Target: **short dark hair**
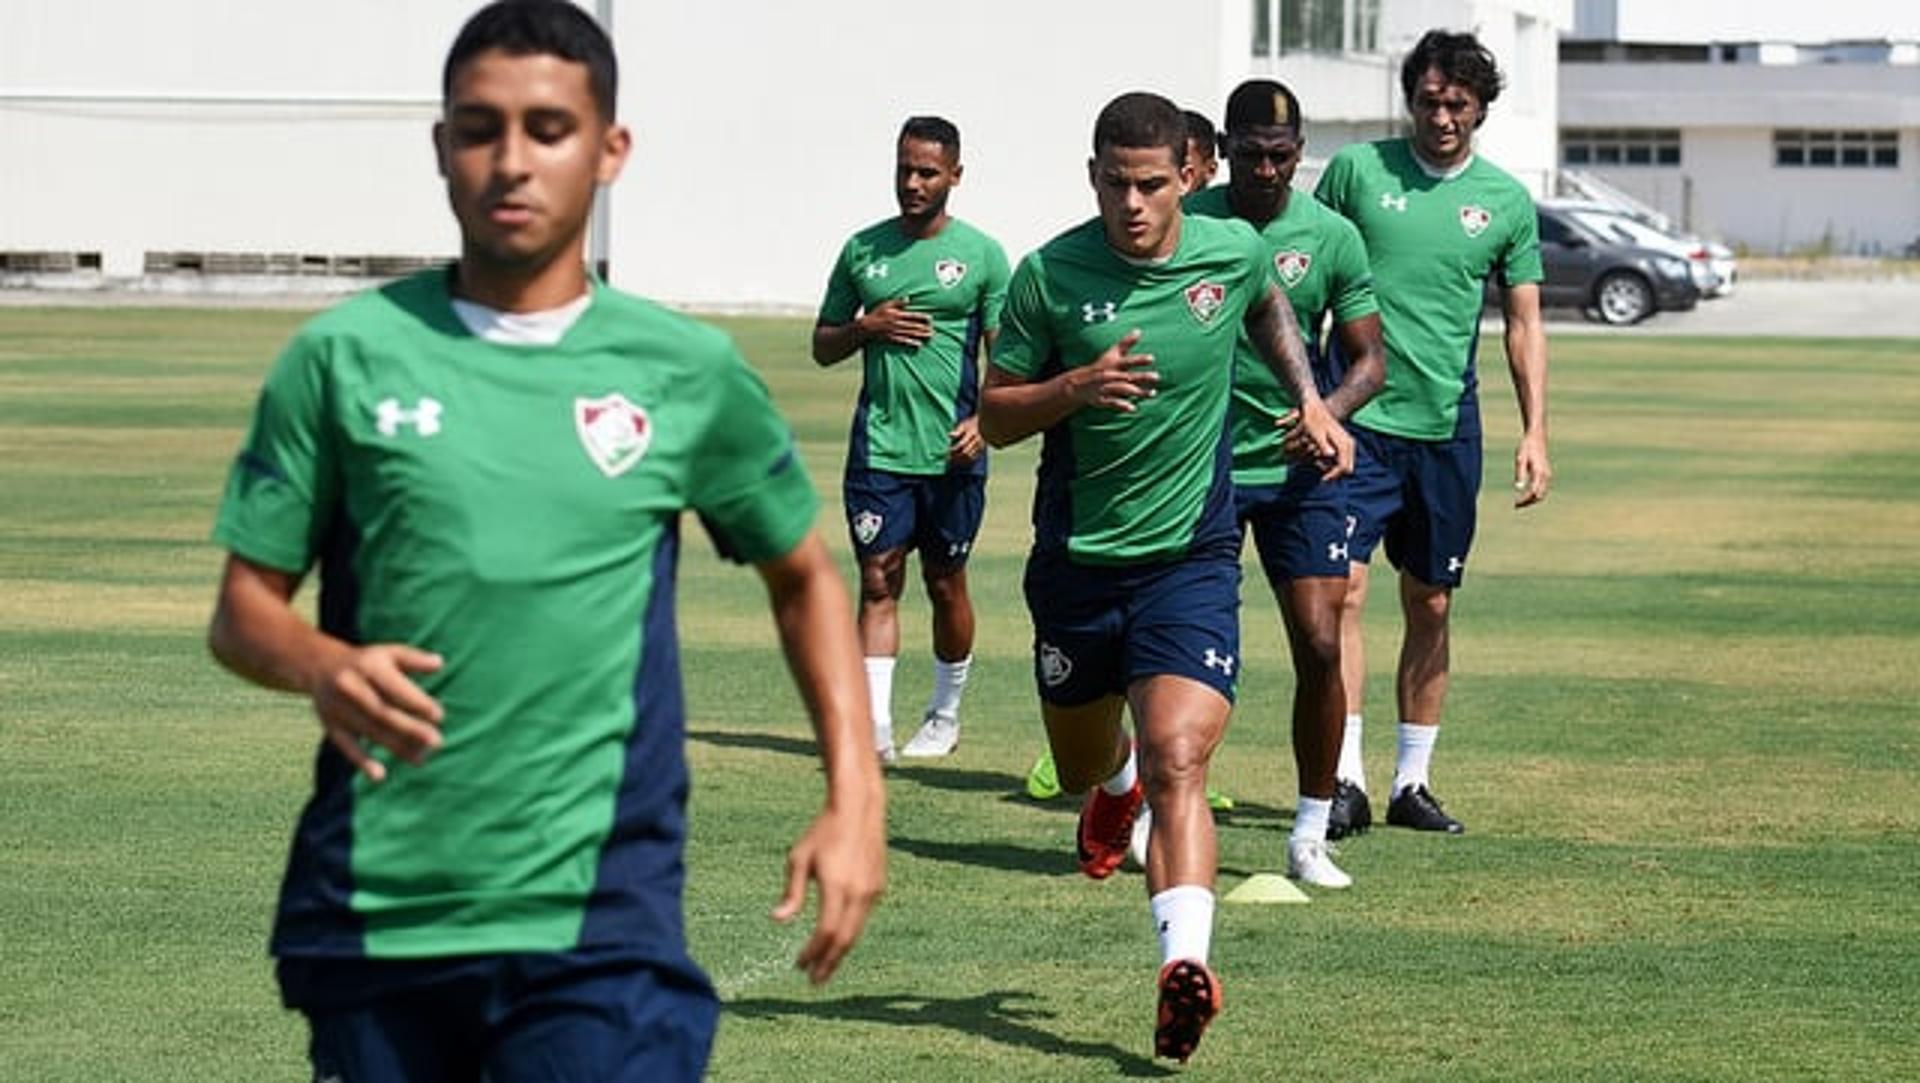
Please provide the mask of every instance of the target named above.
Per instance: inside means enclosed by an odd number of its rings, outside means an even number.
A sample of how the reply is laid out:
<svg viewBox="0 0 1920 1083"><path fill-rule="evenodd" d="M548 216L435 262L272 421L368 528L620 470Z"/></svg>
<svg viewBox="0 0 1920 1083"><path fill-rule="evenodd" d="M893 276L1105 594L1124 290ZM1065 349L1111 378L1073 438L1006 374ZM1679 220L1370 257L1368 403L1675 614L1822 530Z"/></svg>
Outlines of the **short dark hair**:
<svg viewBox="0 0 1920 1083"><path fill-rule="evenodd" d="M942 117L930 115L908 117L900 129L898 141L909 139L940 144L946 148L954 160L958 159L961 147L960 133L956 125Z"/></svg>
<svg viewBox="0 0 1920 1083"><path fill-rule="evenodd" d="M1448 82L1466 86L1478 97L1483 111L1498 97L1504 82L1494 57L1471 33L1452 33L1441 30L1429 30L1419 41L1403 62L1400 77L1405 99L1411 103L1416 86L1429 68L1438 69Z"/></svg>
<svg viewBox="0 0 1920 1083"><path fill-rule="evenodd" d="M1226 107L1225 124L1228 136L1247 127L1281 127L1289 130L1297 137L1301 131L1302 117L1298 99L1288 87L1272 79L1251 79L1241 83L1229 96Z"/></svg>
<svg viewBox="0 0 1920 1083"><path fill-rule="evenodd" d="M1183 111L1187 137L1190 142L1196 142L1207 149L1208 153L1212 153L1217 141L1217 134L1214 124L1206 115L1191 109L1187 109Z"/></svg>
<svg viewBox="0 0 1920 1083"><path fill-rule="evenodd" d="M618 79L617 63L611 39L593 18L569 0L498 0L474 14L462 28L449 51L443 70L443 103L450 98L456 73L462 65L483 52L498 49L514 56L551 55L587 66L590 92L603 119L610 121L615 117Z"/></svg>
<svg viewBox="0 0 1920 1083"><path fill-rule="evenodd" d="M1187 124L1181 109L1163 96L1147 92L1128 92L1114 99L1100 112L1095 124L1093 142L1095 154L1108 147L1141 148L1165 148L1171 153L1176 167L1186 162Z"/></svg>

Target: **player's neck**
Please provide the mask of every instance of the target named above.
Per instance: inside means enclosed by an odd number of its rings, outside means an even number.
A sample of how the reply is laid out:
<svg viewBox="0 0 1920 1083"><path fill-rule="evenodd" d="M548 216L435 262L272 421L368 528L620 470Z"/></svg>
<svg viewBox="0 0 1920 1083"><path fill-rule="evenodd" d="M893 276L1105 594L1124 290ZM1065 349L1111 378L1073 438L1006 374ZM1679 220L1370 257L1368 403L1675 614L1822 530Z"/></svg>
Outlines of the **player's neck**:
<svg viewBox="0 0 1920 1083"><path fill-rule="evenodd" d="M1291 186L1280 189L1277 195L1271 198L1264 198L1257 192L1240 190L1229 186L1228 193L1229 206L1234 215L1257 226L1263 226L1281 217L1287 210L1292 192Z"/></svg>
<svg viewBox="0 0 1920 1083"><path fill-rule="evenodd" d="M931 238L940 234L951 220L950 214L943 209L933 216L910 216L902 214L897 219L900 230L906 236L912 239L922 240Z"/></svg>
<svg viewBox="0 0 1920 1083"><path fill-rule="evenodd" d="M1457 175L1466 169L1473 159L1474 149L1471 141L1464 144L1461 151L1449 161L1441 162L1432 160L1423 152L1416 140L1408 139L1408 149L1415 162L1429 175L1439 179L1446 179Z"/></svg>
<svg viewBox="0 0 1920 1083"><path fill-rule="evenodd" d="M498 311L521 313L553 310L576 300L589 290L588 277L578 250L570 250L542 267L531 269L522 264L503 264L469 251L456 265L452 290L456 296Z"/></svg>

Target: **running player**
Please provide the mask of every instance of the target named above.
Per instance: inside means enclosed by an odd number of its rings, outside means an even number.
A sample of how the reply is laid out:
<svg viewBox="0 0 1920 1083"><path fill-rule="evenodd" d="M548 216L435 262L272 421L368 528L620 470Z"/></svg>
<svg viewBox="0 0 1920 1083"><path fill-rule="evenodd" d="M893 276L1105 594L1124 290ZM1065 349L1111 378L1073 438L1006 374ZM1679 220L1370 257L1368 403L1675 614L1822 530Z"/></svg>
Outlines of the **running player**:
<svg viewBox="0 0 1920 1083"><path fill-rule="evenodd" d="M1251 531L1270 587L1279 603L1296 677L1292 711L1292 735L1298 782L1297 810L1287 850L1288 875L1320 887L1345 888L1352 880L1331 860L1326 842L1345 707L1339 669L1339 621L1349 568L1345 479L1325 481L1311 464L1288 461L1282 433L1274 424L1297 407L1243 334L1236 353L1232 412L1233 476L1240 527ZM1343 420L1379 389L1383 376L1380 323L1364 246L1352 224L1306 195L1294 199L1291 183L1305 144L1298 100L1288 88L1270 79L1243 82L1227 99L1224 143L1230 174L1229 184L1199 191L1184 202L1189 216L1243 219L1261 233L1275 272L1293 308L1329 410ZM1350 363L1336 388L1321 356L1317 330L1330 312Z"/></svg>
<svg viewBox="0 0 1920 1083"><path fill-rule="evenodd" d="M1320 400L1292 316L1258 236L1242 222L1182 217L1179 200L1192 183L1181 111L1158 95L1130 92L1109 103L1096 121L1089 173L1100 215L1058 236L1022 261L1011 284L1003 337L988 372L981 431L996 446L1043 433L1025 592L1035 629L1034 672L1050 747L1065 790L1086 793L1077 834L1080 868L1095 880L1110 876L1123 859L1143 799L1154 812L1146 878L1162 961L1154 1049L1162 1056L1189 1058L1221 1003L1220 981L1208 965L1217 860L1215 829L1204 795L1209 760L1226 727L1237 675L1239 566L1226 424L1235 343L1242 327L1300 404L1296 447L1331 479L1351 469L1351 441ZM1128 710L1141 745L1137 758L1120 720Z"/></svg>
<svg viewBox="0 0 1920 1083"><path fill-rule="evenodd" d="M1355 524L1350 550L1354 562L1342 619L1342 664L1348 709L1330 837L1367 829L1372 819L1360 754L1364 662L1360 623L1372 550L1381 540L1399 572L1404 637L1397 667L1398 753L1386 822L1419 830L1459 834L1465 826L1446 813L1430 787L1429 768L1449 679L1449 618L1452 592L1462 583L1475 526L1482 457L1475 357L1486 282L1497 279L1505 320L1504 344L1523 428L1514 461L1515 506L1524 508L1545 499L1551 478L1547 431L1547 350L1539 303L1540 262L1536 214L1530 195L1512 176L1473 152L1473 137L1503 84L1493 57L1473 36L1435 30L1424 35L1402 65L1401 84L1412 123L1412 137L1346 146L1332 158L1317 187L1317 197L1355 223L1367 244L1381 306L1389 373L1382 393L1352 417L1360 455L1348 492Z"/></svg>
<svg viewBox="0 0 1920 1083"><path fill-rule="evenodd" d="M615 120L616 68L611 43L589 16L565 0L505 0L472 16L447 56L435 146L463 243L459 261L351 299L299 330L270 373L227 486L214 535L229 551L208 639L218 660L253 683L310 696L322 728L312 797L299 819L272 937L283 1001L307 1015L314 1079L516 1081L696 1079L703 1073L719 1009L711 984L688 955L681 916L688 776L672 600L682 509L696 509L725 552L758 568L822 748L827 799L790 853L778 921L800 913L810 880L818 889L819 920L797 964L824 982L857 938L884 879L884 789L868 740L854 629L842 579L813 524L818 500L763 385L722 334L589 278L582 243L594 190L620 173L631 137ZM320 579L317 627L291 601L316 565Z"/></svg>
<svg viewBox="0 0 1920 1083"><path fill-rule="evenodd" d="M890 698L899 642L898 604L905 586L907 552L916 549L933 611L934 687L918 730L897 753L911 758L947 756L959 742L959 705L970 667L975 624L965 565L984 512L987 459L977 420L981 360L996 336L1008 278L1007 258L997 242L947 211L951 191L961 180L960 134L948 120L931 116L908 119L896 142L895 192L900 214L859 231L844 245L834 264L813 336L812 355L824 367L860 351L865 375L852 426L843 485L845 509L861 576L860 634L868 680L874 744L883 762L895 759Z"/></svg>
<svg viewBox="0 0 1920 1083"><path fill-rule="evenodd" d="M1191 191L1200 191L1210 186L1216 178L1219 166L1217 154L1218 134L1213 123L1205 114L1190 109L1182 111L1187 127L1187 157L1195 172Z"/></svg>

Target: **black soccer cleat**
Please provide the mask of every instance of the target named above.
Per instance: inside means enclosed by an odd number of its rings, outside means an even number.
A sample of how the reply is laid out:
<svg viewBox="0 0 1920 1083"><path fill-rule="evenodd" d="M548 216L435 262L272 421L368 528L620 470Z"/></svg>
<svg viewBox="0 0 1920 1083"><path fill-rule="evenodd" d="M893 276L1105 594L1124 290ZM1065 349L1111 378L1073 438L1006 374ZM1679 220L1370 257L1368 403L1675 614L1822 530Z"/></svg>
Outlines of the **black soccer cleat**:
<svg viewBox="0 0 1920 1083"><path fill-rule="evenodd" d="M1456 835L1465 833L1464 825L1446 814L1440 803L1425 785L1416 785L1397 793L1389 803L1386 819L1387 824L1425 831L1442 832Z"/></svg>
<svg viewBox="0 0 1920 1083"><path fill-rule="evenodd" d="M1370 802L1365 791L1352 782L1343 779L1337 781L1332 800L1326 837L1330 842L1364 833L1373 825Z"/></svg>

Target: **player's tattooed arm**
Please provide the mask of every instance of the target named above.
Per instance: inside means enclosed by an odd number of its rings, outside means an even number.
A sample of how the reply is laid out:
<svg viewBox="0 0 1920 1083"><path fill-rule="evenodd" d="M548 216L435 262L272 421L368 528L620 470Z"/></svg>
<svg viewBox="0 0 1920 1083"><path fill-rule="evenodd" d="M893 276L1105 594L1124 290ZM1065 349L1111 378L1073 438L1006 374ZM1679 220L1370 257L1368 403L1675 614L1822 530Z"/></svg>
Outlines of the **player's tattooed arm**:
<svg viewBox="0 0 1920 1083"><path fill-rule="evenodd" d="M1246 330L1261 356L1299 405L1275 423L1288 431L1283 448L1290 459L1315 463L1322 468L1322 477L1329 480L1351 473L1354 451L1352 438L1342 427L1319 394L1291 307L1278 287L1269 287L1266 293L1246 315Z"/></svg>
<svg viewBox="0 0 1920 1083"><path fill-rule="evenodd" d="M1386 361L1378 314L1369 314L1360 318L1339 322L1337 328L1344 354L1350 360L1340 383L1325 399L1327 406L1336 417L1344 421L1375 396L1384 384Z"/></svg>

